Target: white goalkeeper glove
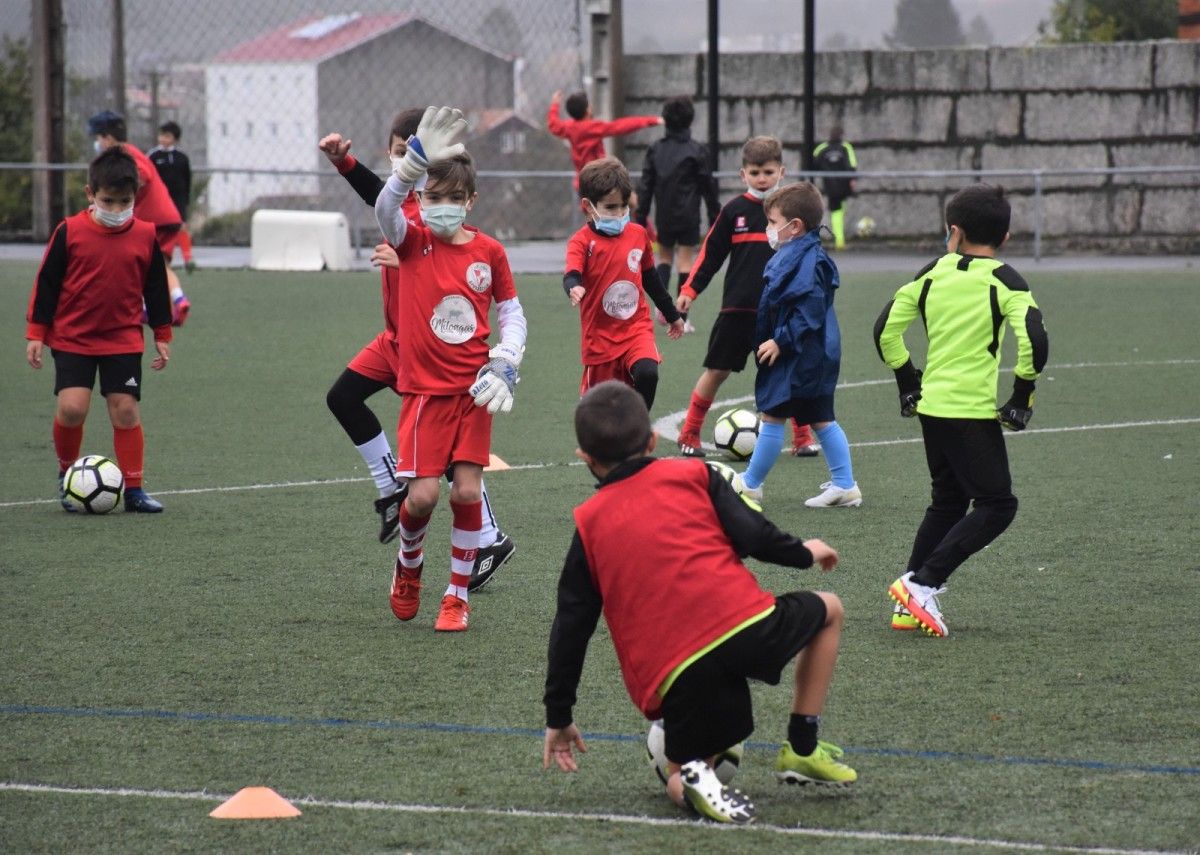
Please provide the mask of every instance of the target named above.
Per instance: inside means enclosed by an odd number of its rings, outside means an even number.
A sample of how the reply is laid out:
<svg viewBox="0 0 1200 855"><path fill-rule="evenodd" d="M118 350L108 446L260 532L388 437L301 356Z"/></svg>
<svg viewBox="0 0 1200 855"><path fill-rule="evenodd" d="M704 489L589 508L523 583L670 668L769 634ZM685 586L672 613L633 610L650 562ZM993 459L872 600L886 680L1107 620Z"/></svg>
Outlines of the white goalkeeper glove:
<svg viewBox="0 0 1200 855"><path fill-rule="evenodd" d="M467 124L461 111L455 108L429 106L423 115L416 134L408 139L406 152L402 159L393 160L393 172L404 184L415 185L431 163L448 159L465 152L465 146L458 140L466 130Z"/></svg>
<svg viewBox="0 0 1200 855"><path fill-rule="evenodd" d="M469 394L473 396L475 406L486 406L489 413L494 415L499 412L507 413L512 410L515 386L519 382L518 367L522 358L522 350L513 345L502 343L489 350L489 362L478 372L476 382L470 387Z"/></svg>

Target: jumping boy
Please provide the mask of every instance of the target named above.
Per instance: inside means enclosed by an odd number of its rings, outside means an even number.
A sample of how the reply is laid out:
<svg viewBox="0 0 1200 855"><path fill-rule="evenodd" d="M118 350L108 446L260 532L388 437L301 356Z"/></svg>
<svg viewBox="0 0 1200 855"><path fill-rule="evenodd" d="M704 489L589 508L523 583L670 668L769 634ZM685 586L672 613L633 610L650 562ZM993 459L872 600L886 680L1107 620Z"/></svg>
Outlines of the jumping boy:
<svg viewBox="0 0 1200 855"><path fill-rule="evenodd" d="M405 497L406 484L396 478L395 460L388 438L374 412L366 405L366 400L386 387L395 390L398 358L396 341L399 292L399 263L394 250L386 243L378 245L372 260L380 269L386 329L360 350L327 392L327 405L361 455L380 493L373 506L381 521L379 540L384 544L394 539L399 533L399 508ZM512 538L500 531L484 484L480 483L483 506L481 544L489 544L477 550L469 590L474 591L489 583L497 570L513 556L516 548ZM319 148L364 201L373 208L385 183L350 153L352 141L332 132L321 139ZM399 112L392 121L388 144L389 158L401 160L407 151L407 139L416 132L424 110L412 109ZM401 204L407 219L420 220L420 207L415 190Z"/></svg>
<svg viewBox="0 0 1200 855"><path fill-rule="evenodd" d="M171 305L166 283L166 269L152 223L132 217L139 178L137 163L121 146L104 149L89 165L86 193L91 207L61 222L52 235L34 285L27 315L27 362L40 370L46 345L54 357L56 406L53 424L53 440L59 464L59 500L65 510L73 510L63 494L63 474L78 457L97 372L113 430L114 453L125 483L124 504L127 512L160 513L164 507L143 489L144 437L139 408L144 344L142 317L144 307L154 332L156 355L150 367L161 371L170 359Z"/></svg>
<svg viewBox="0 0 1200 855"><path fill-rule="evenodd" d="M399 298L396 305L397 389L403 396L397 435L397 476L410 479L408 493L400 509L400 547L393 578L391 607L398 620L412 620L419 607L425 533L439 497L439 480L449 467L454 469L449 501L452 513L450 582L442 599L435 631L466 631L469 617L468 590L482 526L481 484L483 467L489 462L492 415L510 411L526 339L526 322L503 247L496 240L462 224L476 199L474 166L459 140L467 125L458 109L428 107L402 158L393 159L393 171L376 202L376 215L386 240L395 248L399 263ZM428 175L421 199L421 222L408 220L401 207L417 183ZM489 350L489 308L495 300L501 341Z"/></svg>
<svg viewBox="0 0 1200 855"><path fill-rule="evenodd" d="M700 240L700 207L703 200L710 225L716 220L720 206L708 147L692 139L690 127L694 119L694 108L690 98L678 97L666 101L662 111L665 135L647 149L637 192L639 203L635 220L643 225L648 221L652 206L661 255L658 271L663 282L669 289L672 266L678 271L677 288L681 288L690 274Z"/></svg>
<svg viewBox="0 0 1200 855"><path fill-rule="evenodd" d="M837 267L821 246L819 230L823 214L822 196L812 183L802 182L775 191L764 200L768 245L777 251L764 268L764 284L756 319L755 340L758 369L754 393L763 423L747 469L732 479L735 490L760 503L763 483L784 445L784 422L788 417L815 427L832 477L820 494L804 502L813 508L858 507L863 497L853 477L848 441L834 414L834 394L840 367L840 332L834 308L834 293L840 283Z"/></svg>
<svg viewBox="0 0 1200 855"><path fill-rule="evenodd" d="M581 356L584 367L579 394L606 380L615 379L632 386L641 395L647 409L652 407L658 382L658 366L661 361L645 295L649 295L670 322L669 338L676 339L683 335L683 320L655 271L653 251L644 228L630 221L629 200L633 188L625 166L615 158L605 158L588 163L580 173L581 204L588 222L568 241L563 286L572 306L579 307L581 327Z"/></svg>
<svg viewBox="0 0 1200 855"><path fill-rule="evenodd" d="M577 191L579 187L579 175L586 163L606 157L603 139L607 137L626 135L648 127L662 124L663 120L657 116L642 116L624 117L609 121L595 119L586 92L576 92L568 97L565 105L569 120L564 121L560 116L560 106L563 94L560 89L554 93L550 102L547 115L547 128L552 135L569 140L571 158L576 174L574 182Z"/></svg>
<svg viewBox="0 0 1200 855"><path fill-rule="evenodd" d="M753 348L756 314L763 287L763 270L774 253L767 243L763 199L778 187L784 175L781 143L773 136L755 136L743 144L741 177L747 189L723 207L705 238L691 273L681 288L675 306L684 314L729 258L729 265L724 280L722 306L711 331L703 372L694 388L678 445L682 456L704 457L700 435L706 416L719 389L732 372L742 371ZM793 453L798 456L815 456L819 450L807 425L796 423Z"/></svg>
<svg viewBox="0 0 1200 855"><path fill-rule="evenodd" d="M174 246L177 241L181 250L185 268L189 273L195 270L191 238L187 225L192 182L190 163L188 156L177 148L182 133L179 124L173 121L167 121L158 128L158 145L146 154L154 165L180 215L181 225L168 246L161 246L169 268L173 255Z"/></svg>
<svg viewBox="0 0 1200 855"><path fill-rule="evenodd" d="M945 213L947 254L929 264L887 304L875 324L874 335L879 355L896 373L902 417L919 416L931 482L931 501L916 534L906 571L887 591L898 606L892 617L894 629L915 629L917 625L933 636L949 635L938 598L952 573L969 557L996 539L1013 521L1017 508L1002 429L1023 430L1031 418L1036 380L1048 359L1048 339L1041 314L1023 277L995 256L1009 236L1011 209L1001 188L978 184L960 190L948 201ZM1003 406L996 408L997 381L1005 321L1018 340L1013 393ZM929 340L924 374L914 367L903 339L904 330L920 316Z"/></svg>
<svg viewBox="0 0 1200 855"><path fill-rule="evenodd" d="M557 610L551 630L544 702L547 720L542 764L573 773L579 769L572 749L587 750L572 713L589 640L603 611L631 700L648 719L663 718L670 774L666 791L673 802L718 822L745 823L754 819L755 807L745 795L722 786L711 766L711 757L747 738L754 729L749 679L776 686L787 663L796 657L793 698L786 739L775 760L776 778L789 783L846 786L857 780L857 772L838 761L842 750L817 738L820 718L833 675L844 614L840 599L833 593L801 591L776 596L762 589L741 560L746 555L783 566L834 569L838 554L820 539L801 541L783 532L737 497L722 476L699 460L651 458L657 439L640 398L624 385L608 381L590 390L576 407L575 422L579 456L599 482L596 494L574 510L576 528L558 584ZM687 526L663 527L657 512L666 506L690 521Z"/></svg>
<svg viewBox="0 0 1200 855"><path fill-rule="evenodd" d="M138 219L150 222L156 227L156 233L160 248L167 258L172 251L183 221L154 165L138 148L127 141L127 130L124 117L112 111L103 111L88 119L88 132L94 139L94 147L97 153L119 144L136 163L139 182L135 199ZM172 306L172 325L183 326L190 312L190 302L184 293L177 276L168 264L166 274Z"/></svg>

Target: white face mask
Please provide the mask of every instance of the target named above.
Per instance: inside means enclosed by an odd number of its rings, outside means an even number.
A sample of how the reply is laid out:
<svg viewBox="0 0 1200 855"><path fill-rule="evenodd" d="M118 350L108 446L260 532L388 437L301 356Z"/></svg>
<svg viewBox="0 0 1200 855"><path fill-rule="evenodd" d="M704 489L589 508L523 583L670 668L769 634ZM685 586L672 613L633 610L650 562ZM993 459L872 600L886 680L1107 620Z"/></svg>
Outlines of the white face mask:
<svg viewBox="0 0 1200 855"><path fill-rule="evenodd" d="M93 211L98 222L108 228L114 228L122 226L132 218L133 214L133 205L120 211L113 212L104 210L93 204Z"/></svg>
<svg viewBox="0 0 1200 855"><path fill-rule="evenodd" d="M781 244L779 230L768 227L765 231L769 247L773 250L777 250Z"/></svg>
<svg viewBox="0 0 1200 855"><path fill-rule="evenodd" d="M779 188L781 181L771 187L765 190L759 190L753 187L748 186L747 192L755 198L761 201L777 189Z"/></svg>
<svg viewBox="0 0 1200 855"><path fill-rule="evenodd" d="M421 212L422 219L437 236L448 239L454 236L460 228L465 220L467 212L465 205L432 205L427 207L422 207Z"/></svg>
<svg viewBox="0 0 1200 855"><path fill-rule="evenodd" d="M93 148L95 153L98 154L104 150L101 143L98 139L93 141Z"/></svg>

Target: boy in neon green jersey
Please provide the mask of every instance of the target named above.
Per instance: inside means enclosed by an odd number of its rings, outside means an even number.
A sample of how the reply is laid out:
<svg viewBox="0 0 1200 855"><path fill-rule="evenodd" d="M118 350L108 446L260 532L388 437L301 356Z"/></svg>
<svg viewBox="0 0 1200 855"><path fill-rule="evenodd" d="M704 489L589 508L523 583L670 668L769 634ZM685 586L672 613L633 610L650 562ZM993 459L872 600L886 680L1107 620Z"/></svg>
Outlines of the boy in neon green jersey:
<svg viewBox="0 0 1200 855"><path fill-rule="evenodd" d="M916 535L906 573L890 585L889 594L900 607L892 617L895 629L922 629L935 637L949 634L937 599L950 575L970 556L996 539L1014 519L1017 508L1002 429L1024 430L1032 414L1035 381L1047 362L1048 340L1040 312L1023 278L995 256L1009 235L1010 207L1001 188L978 184L957 192L946 206L947 254L929 264L888 303L875 324L874 333L878 354L895 373L900 393L901 416L919 416L932 484L932 499ZM1006 320L1017 338L1018 353L1012 397L998 409L995 402L1001 343ZM903 339L904 330L920 316L929 339L925 374L914 367Z"/></svg>

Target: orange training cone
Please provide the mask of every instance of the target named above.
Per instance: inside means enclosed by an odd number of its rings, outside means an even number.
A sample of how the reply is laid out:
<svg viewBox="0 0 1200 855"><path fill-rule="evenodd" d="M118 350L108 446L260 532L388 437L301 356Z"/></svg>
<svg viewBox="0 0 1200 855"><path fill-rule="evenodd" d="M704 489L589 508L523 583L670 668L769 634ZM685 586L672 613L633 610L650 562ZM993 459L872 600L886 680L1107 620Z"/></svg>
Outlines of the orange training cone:
<svg viewBox="0 0 1200 855"><path fill-rule="evenodd" d="M210 817L221 819L256 819L289 818L301 815L301 811L269 787L247 787L240 790L210 813Z"/></svg>
<svg viewBox="0 0 1200 855"><path fill-rule="evenodd" d="M483 470L489 472L506 470L511 468L506 462L494 454L489 455L490 460L489 464Z"/></svg>

